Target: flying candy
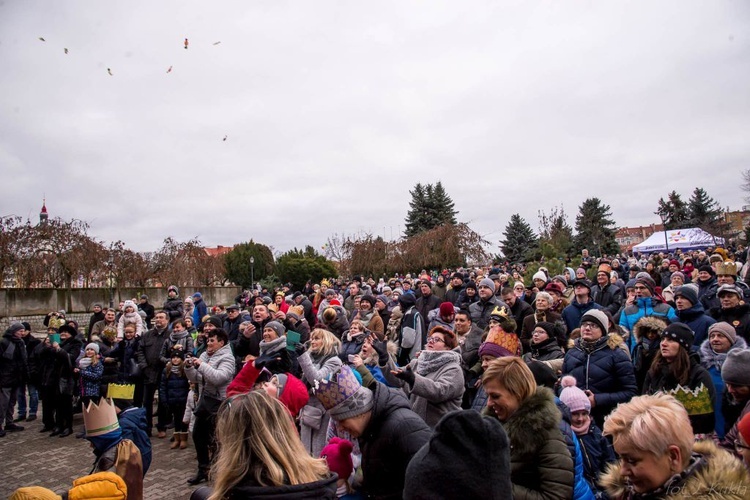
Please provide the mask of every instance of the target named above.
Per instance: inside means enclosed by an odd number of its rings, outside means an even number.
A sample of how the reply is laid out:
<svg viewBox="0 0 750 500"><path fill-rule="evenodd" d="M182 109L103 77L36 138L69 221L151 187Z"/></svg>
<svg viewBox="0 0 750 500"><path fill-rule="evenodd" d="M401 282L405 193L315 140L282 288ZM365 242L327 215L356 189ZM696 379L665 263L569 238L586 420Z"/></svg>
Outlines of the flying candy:
<svg viewBox="0 0 750 500"><path fill-rule="evenodd" d="M216 41L218 42L214 42L213 45L215 46L220 44L222 42L220 41Z"/></svg>
<svg viewBox="0 0 750 500"><path fill-rule="evenodd" d="M185 38L184 44L184 48L187 50L188 49L188 45L189 43L187 38Z"/></svg>
<svg viewBox="0 0 750 500"><path fill-rule="evenodd" d="M110 68L107 68L107 71L110 76L113 76L113 74Z"/></svg>
<svg viewBox="0 0 750 500"><path fill-rule="evenodd" d="M226 141L228 136L226 134L223 139L223 141Z"/></svg>
<svg viewBox="0 0 750 500"><path fill-rule="evenodd" d="M46 42L46 41L43 37L39 37L37 38L41 41Z"/></svg>
<svg viewBox="0 0 750 500"><path fill-rule="evenodd" d="M172 69L172 66L171 66L167 69L166 73L171 73Z"/></svg>
<svg viewBox="0 0 750 500"><path fill-rule="evenodd" d="M69 50L68 52L68 48L64 48L64 53L67 54L68 54Z"/></svg>

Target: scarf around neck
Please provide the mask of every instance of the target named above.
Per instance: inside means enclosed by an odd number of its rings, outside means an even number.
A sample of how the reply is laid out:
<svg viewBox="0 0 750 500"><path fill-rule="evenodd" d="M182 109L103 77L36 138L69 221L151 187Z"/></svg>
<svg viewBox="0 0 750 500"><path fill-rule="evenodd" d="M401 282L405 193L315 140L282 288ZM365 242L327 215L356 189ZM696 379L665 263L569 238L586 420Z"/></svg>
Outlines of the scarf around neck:
<svg viewBox="0 0 750 500"><path fill-rule="evenodd" d="M445 365L451 362L460 363L461 356L455 350L445 351L433 351L423 350L417 359L416 372L422 376L435 372Z"/></svg>
<svg viewBox="0 0 750 500"><path fill-rule="evenodd" d="M283 335L276 339L269 342L261 341L259 345L260 353L262 355L271 355L281 351L281 350L286 348L287 339L285 335Z"/></svg>

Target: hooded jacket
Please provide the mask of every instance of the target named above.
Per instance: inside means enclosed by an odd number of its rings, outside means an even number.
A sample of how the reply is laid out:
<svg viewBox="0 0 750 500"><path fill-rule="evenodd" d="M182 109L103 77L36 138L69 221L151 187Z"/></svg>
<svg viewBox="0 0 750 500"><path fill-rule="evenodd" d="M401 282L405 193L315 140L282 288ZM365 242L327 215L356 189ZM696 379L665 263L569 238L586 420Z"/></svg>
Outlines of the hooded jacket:
<svg viewBox="0 0 750 500"><path fill-rule="evenodd" d="M402 391L378 383L373 386L373 405L369 422L363 433L358 439L362 456L362 465L363 475L362 492L367 498L380 499L401 499L403 494L406 470L410 461L420 448L427 443L431 435L431 430L421 418L411 410L409 402Z"/></svg>
<svg viewBox="0 0 750 500"><path fill-rule="evenodd" d="M572 458L559 427L562 416L555 403L553 393L545 387L538 387L536 393L520 404L519 408L503 423L511 444L511 478L514 500L550 500L554 499L565 500L572 498L574 489L574 466ZM488 407L487 414L494 414Z"/></svg>
<svg viewBox="0 0 750 500"><path fill-rule="evenodd" d="M562 371L563 375L571 375L575 377L579 388L583 390L589 390L594 393L596 404L592 409L591 414L596 421L598 425L602 425L605 416L611 412L617 404L628 401L638 393L635 377L633 364L625 351L621 349L622 339L619 335L610 334L600 338L590 347L585 345L580 338L575 340L574 347L567 352L564 359Z"/></svg>
<svg viewBox="0 0 750 500"><path fill-rule="evenodd" d="M705 464L697 469L680 484L674 487L673 492L668 492L657 498L664 499L685 499L690 498L732 500L746 500L750 487L750 479L747 471L741 462L727 451L720 449L709 440L705 440L694 443L693 452L701 455L705 460ZM627 500L633 498L627 480L622 474L620 463L614 463L602 477L600 482L605 489L611 500Z"/></svg>
<svg viewBox="0 0 750 500"><path fill-rule="evenodd" d="M143 465L143 475L145 476L150 466L152 459L152 447L150 439L147 433L147 425L145 409L138 407L129 407L121 412L118 417L123 439L128 439L132 441L140 451Z"/></svg>
<svg viewBox="0 0 750 500"><path fill-rule="evenodd" d="M632 357L633 361L636 379L637 387L642 388L650 367L656 354L659 350L661 340L659 335L654 339L648 339L647 333L650 331L662 332L667 326L666 318L649 317L647 316L640 319L635 325L633 332L635 339L635 344Z"/></svg>
<svg viewBox="0 0 750 500"><path fill-rule="evenodd" d="M384 376L389 385L396 387L402 387L409 397L412 408L432 429L442 417L449 412L461 409L461 404L464 391L464 379L460 355L457 349L448 351L422 351L418 358L411 360L408 367L414 372L415 380L413 386L394 376L390 371L396 369L393 359L389 357L388 366L380 366Z"/></svg>

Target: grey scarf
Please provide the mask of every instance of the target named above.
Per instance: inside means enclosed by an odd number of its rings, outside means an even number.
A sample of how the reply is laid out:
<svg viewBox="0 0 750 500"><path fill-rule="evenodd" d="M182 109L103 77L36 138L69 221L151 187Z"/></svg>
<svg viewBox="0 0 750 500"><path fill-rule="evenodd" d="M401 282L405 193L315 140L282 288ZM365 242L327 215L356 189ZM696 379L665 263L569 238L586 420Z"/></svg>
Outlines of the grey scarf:
<svg viewBox="0 0 750 500"><path fill-rule="evenodd" d="M461 357L459 353L454 350L448 351L431 351L423 350L417 359L416 370L417 374L423 376L437 371L446 364L453 362L460 364Z"/></svg>
<svg viewBox="0 0 750 500"><path fill-rule="evenodd" d="M260 355L272 355L286 348L287 340L285 335L269 342L261 341L259 345Z"/></svg>

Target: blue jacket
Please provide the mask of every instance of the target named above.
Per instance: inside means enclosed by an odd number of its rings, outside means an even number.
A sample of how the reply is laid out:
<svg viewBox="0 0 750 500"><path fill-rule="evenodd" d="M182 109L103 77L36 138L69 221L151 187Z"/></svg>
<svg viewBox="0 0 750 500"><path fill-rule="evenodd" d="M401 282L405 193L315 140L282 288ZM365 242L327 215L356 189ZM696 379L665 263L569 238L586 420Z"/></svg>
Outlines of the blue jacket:
<svg viewBox="0 0 750 500"><path fill-rule="evenodd" d="M627 344L632 355L635 344L634 334L632 335L633 329L638 320L645 316L667 317L671 323L677 321L677 316L673 308L665 303L659 302L653 297L638 298L635 303L625 308L620 317L619 325L623 327L632 334L628 336Z"/></svg>
<svg viewBox="0 0 750 500"><path fill-rule="evenodd" d="M687 324L695 334L693 345L699 348L708 338L708 328L717 321L707 314L702 304L699 302L688 309L675 311L678 321Z"/></svg>
<svg viewBox="0 0 750 500"><path fill-rule="evenodd" d="M603 435L598 426L592 421L586 434L578 436L581 447L584 463L585 477L596 492L599 489L598 484L599 478L606 470L608 465L615 463L616 459L614 452L610 443Z"/></svg>
<svg viewBox="0 0 750 500"><path fill-rule="evenodd" d="M159 401L169 406L178 405L185 405L190 388L188 379L186 375L182 375L171 373L169 364L164 370L161 380L159 392Z"/></svg>
<svg viewBox="0 0 750 500"><path fill-rule="evenodd" d="M101 381L104 370L104 366L101 358L96 365L90 365L80 370L81 382L81 396L96 397L100 396L100 391Z"/></svg>
<svg viewBox="0 0 750 500"><path fill-rule="evenodd" d="M562 310L562 317L567 327L567 331L571 332L575 329L580 327L581 319L584 314L590 310L594 309L603 310L602 306L596 303L591 299L585 304L579 304L574 297L570 304Z"/></svg>
<svg viewBox="0 0 750 500"><path fill-rule="evenodd" d="M591 413L598 425L603 425L604 417L610 413L617 404L627 402L638 393L633 365L628 355L620 346L622 339L619 335L611 334L596 341L591 349L587 349L583 346L580 338L575 341L574 347L567 352L563 362L562 375L571 375L576 379L578 387L583 390L589 390L594 394L596 403Z"/></svg>
<svg viewBox="0 0 750 500"><path fill-rule="evenodd" d="M208 313L207 308L205 301L201 297L201 299L194 303L194 308L192 313L193 325L200 325L202 321L201 321L204 316Z"/></svg>
<svg viewBox="0 0 750 500"><path fill-rule="evenodd" d="M150 439L147 433L147 423L145 409L138 407L131 407L122 411L118 417L123 439L129 439L136 445L141 454L143 466L143 475L145 475L149 468L152 460L152 447Z"/></svg>

